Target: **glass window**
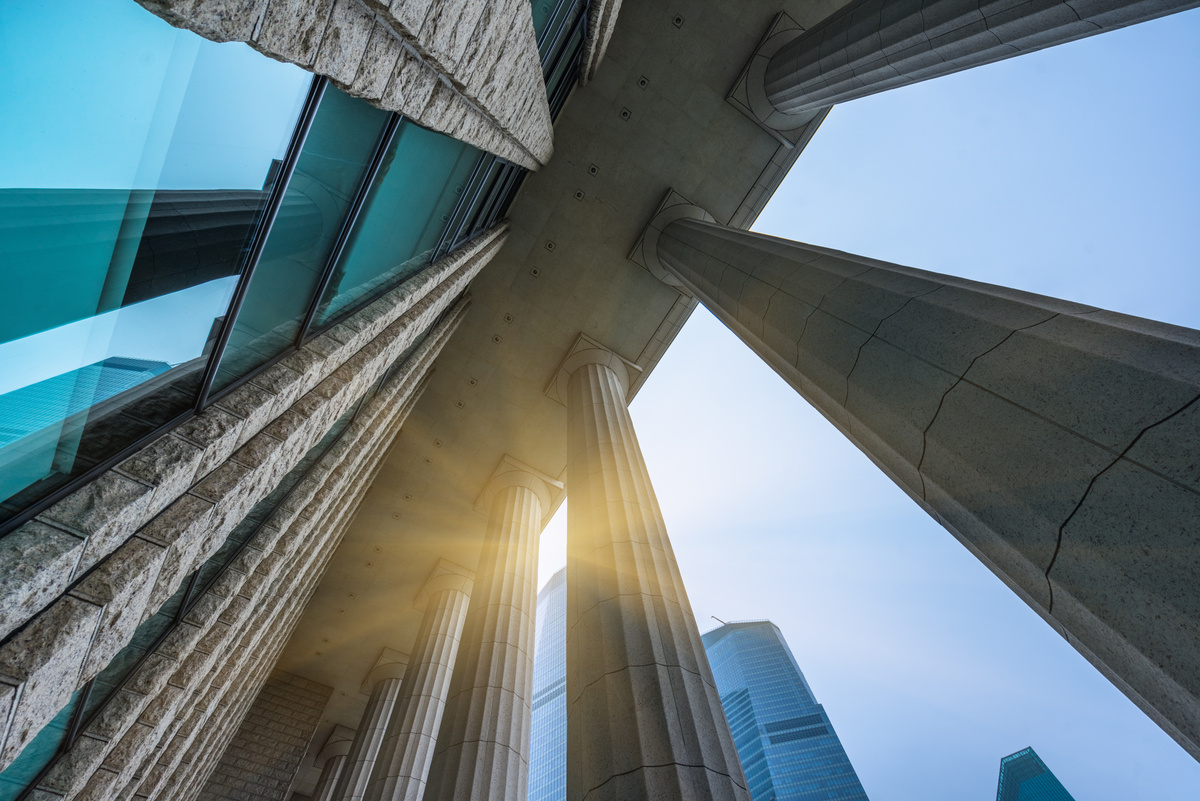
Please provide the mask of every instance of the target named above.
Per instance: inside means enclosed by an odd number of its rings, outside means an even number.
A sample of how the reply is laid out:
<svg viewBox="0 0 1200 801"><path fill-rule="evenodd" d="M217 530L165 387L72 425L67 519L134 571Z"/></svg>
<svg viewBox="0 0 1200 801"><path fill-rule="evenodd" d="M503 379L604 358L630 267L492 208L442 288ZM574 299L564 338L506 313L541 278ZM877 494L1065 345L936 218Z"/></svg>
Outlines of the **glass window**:
<svg viewBox="0 0 1200 801"><path fill-rule="evenodd" d="M247 240L288 143L312 77L303 70L271 60L240 44L216 44L171 26L129 0L101 0L72 4L71 12L38 0L5 0L0 5L0 59L6 79L0 86L0 219L0 295L6 303L0 318L0 522L191 407L218 320L225 314Z"/></svg>
<svg viewBox="0 0 1200 801"><path fill-rule="evenodd" d="M394 137L319 307L314 325L322 325L361 301L403 281L426 266L481 151L467 144L406 121Z"/></svg>
<svg viewBox="0 0 1200 801"><path fill-rule="evenodd" d="M479 157L471 170L464 192L465 200L457 205L442 240L440 255L451 250L469 234L471 223L484 198L483 191L497 161L494 155L484 152Z"/></svg>
<svg viewBox="0 0 1200 801"><path fill-rule="evenodd" d="M533 11L538 37L540 59L545 72L560 60L563 52L564 40L570 33L570 29L575 26L582 14L586 13L585 4L582 0L551 0L552 9L545 11L540 10L546 4L545 0L533 0ZM545 14L545 18L540 23L542 27L538 28L540 14Z"/></svg>
<svg viewBox="0 0 1200 801"><path fill-rule="evenodd" d="M221 362L213 387L217 391L277 355L294 342L308 310L349 209L371 161L390 114L330 87L322 98L253 275Z"/></svg>
<svg viewBox="0 0 1200 801"><path fill-rule="evenodd" d="M552 108L552 115L556 113L561 107L570 88L566 84L575 80L577 76L576 63L576 57L583 44L584 31L582 25L575 25L564 47L553 64L553 68L546 78L547 93L553 104L560 108Z"/></svg>
<svg viewBox="0 0 1200 801"><path fill-rule="evenodd" d="M29 783L32 782L53 757L67 736L69 726L79 702L80 692L76 691L65 706L38 733L24 748L20 754L0 775L0 801L11 801L17 798Z"/></svg>
<svg viewBox="0 0 1200 801"><path fill-rule="evenodd" d="M532 0L532 16L534 29L536 37L540 40L553 14L555 7L559 0Z"/></svg>
<svg viewBox="0 0 1200 801"><path fill-rule="evenodd" d="M505 163L493 157L491 164L485 173L472 200L467 216L468 225L462 233L465 237L472 235L484 227L486 208L494 194L495 186L503 179Z"/></svg>

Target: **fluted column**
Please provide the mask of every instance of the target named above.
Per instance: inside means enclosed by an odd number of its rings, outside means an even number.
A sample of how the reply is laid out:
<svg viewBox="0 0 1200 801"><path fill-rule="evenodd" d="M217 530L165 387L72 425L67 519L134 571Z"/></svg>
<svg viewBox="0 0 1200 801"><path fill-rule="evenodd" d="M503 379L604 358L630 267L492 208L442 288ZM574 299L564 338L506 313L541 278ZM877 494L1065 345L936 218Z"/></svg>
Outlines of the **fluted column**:
<svg viewBox="0 0 1200 801"><path fill-rule="evenodd" d="M473 572L441 559L418 595L416 606L425 610L397 701L371 774L364 797L370 801L419 801L423 795L438 730L440 726L472 589Z"/></svg>
<svg viewBox="0 0 1200 801"><path fill-rule="evenodd" d="M560 369L553 391L568 407L568 477L569 506L567 570L567 801L710 799L749 801L750 796L626 404L631 364L585 337L580 337Z"/></svg>
<svg viewBox="0 0 1200 801"><path fill-rule="evenodd" d="M778 112L793 114L810 111L889 89L952 73L1196 7L1196 0L947 0L855 0L774 53L765 68L765 97Z"/></svg>
<svg viewBox="0 0 1200 801"><path fill-rule="evenodd" d="M1032 294L720 226L693 208L689 215L677 209L647 229L642 252L649 268L680 282L891 477L1195 757L1200 758L1200 513L1200 332Z"/></svg>
<svg viewBox="0 0 1200 801"><path fill-rule="evenodd" d="M544 515L550 511L553 493L562 489L562 484L506 455L475 507L488 514L488 525L458 659L424 801L525 801L527 792L538 542Z"/></svg>
<svg viewBox="0 0 1200 801"><path fill-rule="evenodd" d="M409 655L385 648L368 677L366 684L370 689L370 696L356 732L354 740L347 757L347 766L338 781L336 791L332 797L338 801L359 801L364 797L373 767L383 743L388 725L400 695L400 691Z"/></svg>
<svg viewBox="0 0 1200 801"><path fill-rule="evenodd" d="M334 801L337 782L344 773L348 755L355 736L355 731L339 725L334 727L319 756L324 762L320 777L311 797L311 801Z"/></svg>

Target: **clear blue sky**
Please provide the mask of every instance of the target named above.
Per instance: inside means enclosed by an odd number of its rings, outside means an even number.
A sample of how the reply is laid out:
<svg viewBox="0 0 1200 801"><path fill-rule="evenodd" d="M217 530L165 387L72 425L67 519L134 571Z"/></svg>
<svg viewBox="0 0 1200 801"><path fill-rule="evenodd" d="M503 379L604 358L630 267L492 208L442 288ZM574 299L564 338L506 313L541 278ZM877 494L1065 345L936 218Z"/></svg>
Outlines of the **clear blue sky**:
<svg viewBox="0 0 1200 801"><path fill-rule="evenodd" d="M1085 661L709 314L701 309L693 316L632 405L634 420L701 629L723 619L770 618L780 625L820 702L824 703L872 801L991 801L1001 757L1031 744L1079 801L1194 801L1200 797L1200 766ZM1200 14L1191 12L836 107L755 226L759 231L914 266L1017 287L1200 328ZM563 563L564 511L544 534L542 576L546 578Z"/></svg>

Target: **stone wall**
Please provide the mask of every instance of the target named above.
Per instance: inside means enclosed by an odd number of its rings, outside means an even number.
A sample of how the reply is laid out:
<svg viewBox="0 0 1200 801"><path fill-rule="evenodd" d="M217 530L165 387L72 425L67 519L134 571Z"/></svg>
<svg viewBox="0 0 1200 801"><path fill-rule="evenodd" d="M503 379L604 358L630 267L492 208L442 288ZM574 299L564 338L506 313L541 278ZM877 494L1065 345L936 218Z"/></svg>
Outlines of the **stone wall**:
<svg viewBox="0 0 1200 801"><path fill-rule="evenodd" d="M334 688L279 670L272 672L250 707L237 731L198 797L202 801L282 801L287 795L295 773L308 746L325 706Z"/></svg>
<svg viewBox="0 0 1200 801"><path fill-rule="evenodd" d="M548 162L553 152L551 120L528 0L137 0L142 5L174 26L188 29L214 41L242 41L269 56L329 77L337 86L386 110L398 112L425 126L457 138L533 170Z"/></svg>
<svg viewBox="0 0 1200 801"><path fill-rule="evenodd" d="M0 647L0 710L8 722L0 752L0 767L7 766L79 688L101 670L129 641L138 624L157 611L186 577L219 548L234 527L364 393L417 336L439 318L505 240L503 224L406 282L207 409L0 542L0 622L11 635ZM269 548L248 549L232 572L248 577L245 590L231 590L225 576L214 589L214 601L203 600L45 779L43 786L70 797L111 757L133 757L145 748L119 742L135 727L143 736L133 738L165 751L167 729L191 730L231 704L221 692L194 689L191 680L175 676L176 666L189 675L230 668L212 663L217 641L249 622L278 568L279 555ZM425 371L448 335L445 320L408 361ZM410 375L405 397L411 396L422 373ZM301 484L296 498L322 489ZM266 570L248 561L257 553ZM457 324L462 309L447 318Z"/></svg>
<svg viewBox="0 0 1200 801"><path fill-rule="evenodd" d="M464 299L409 358L406 368L390 379L338 441L249 543L247 549L144 665L41 785L41 789L70 799L140 798L185 799L194 797L225 750L283 648L400 426L417 400L432 362L460 321L467 305Z"/></svg>

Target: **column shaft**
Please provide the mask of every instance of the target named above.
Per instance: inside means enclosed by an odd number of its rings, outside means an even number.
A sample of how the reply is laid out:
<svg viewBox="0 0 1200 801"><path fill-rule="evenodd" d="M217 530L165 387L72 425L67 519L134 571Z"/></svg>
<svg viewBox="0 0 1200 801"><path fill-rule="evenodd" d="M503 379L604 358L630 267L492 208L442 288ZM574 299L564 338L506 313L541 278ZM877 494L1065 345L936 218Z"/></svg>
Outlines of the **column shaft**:
<svg viewBox="0 0 1200 801"><path fill-rule="evenodd" d="M499 491L494 499L472 599L463 633L463 641L430 774L425 801L525 801L527 791L536 579L537 545L543 507L536 492L524 486L512 486Z"/></svg>
<svg viewBox="0 0 1200 801"><path fill-rule="evenodd" d="M627 408L622 380L608 364L586 363L573 370L567 383L569 516L567 576L567 797L569 801L663 799L749 799L743 774Z"/></svg>
<svg viewBox="0 0 1200 801"><path fill-rule="evenodd" d="M394 677L388 677L375 682L368 703L356 732L355 737L347 758L347 767L338 781L336 791L332 797L338 801L359 801L365 796L371 773L385 738L388 724L393 714L400 695L402 679Z"/></svg>
<svg viewBox="0 0 1200 801"><path fill-rule="evenodd" d="M933 78L1195 7L1196 0L967 0L855 0L778 51L768 65L765 78L766 98L782 113L811 111L888 89Z"/></svg>
<svg viewBox="0 0 1200 801"><path fill-rule="evenodd" d="M430 595L393 715L390 720L364 796L371 801L421 801L437 735L441 721L469 600L469 593L456 589L443 589Z"/></svg>
<svg viewBox="0 0 1200 801"><path fill-rule="evenodd" d="M1200 754L1200 518L1200 332L996 286L914 269L690 219L667 224L657 243L659 262L892 478L1196 757Z"/></svg>
<svg viewBox="0 0 1200 801"><path fill-rule="evenodd" d="M334 793L339 779L343 774L347 760L347 754L338 754L327 759L310 801L333 801L336 797Z"/></svg>

